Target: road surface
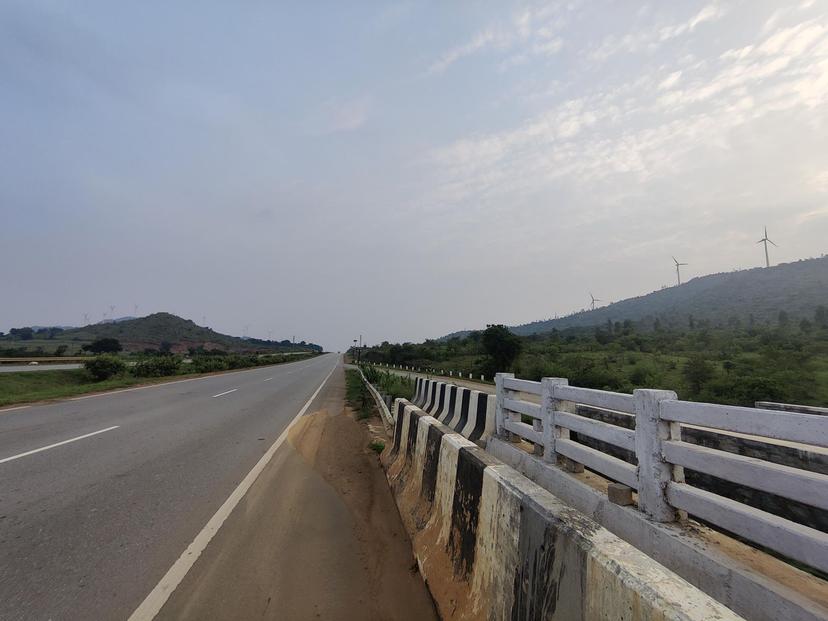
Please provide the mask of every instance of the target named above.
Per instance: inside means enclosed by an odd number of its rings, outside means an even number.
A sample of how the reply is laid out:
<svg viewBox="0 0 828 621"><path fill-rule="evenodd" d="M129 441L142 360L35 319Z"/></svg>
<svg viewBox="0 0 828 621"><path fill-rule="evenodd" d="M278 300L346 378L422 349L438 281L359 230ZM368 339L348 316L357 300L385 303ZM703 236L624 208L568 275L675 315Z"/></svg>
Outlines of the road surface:
<svg viewBox="0 0 828 621"><path fill-rule="evenodd" d="M32 365L18 365L16 364L0 365L0 373L7 372L24 372L33 371L56 370L76 369L80 368L84 365L77 363L73 363L61 364L63 363Z"/></svg>
<svg viewBox="0 0 828 621"><path fill-rule="evenodd" d="M339 363L339 356L327 355L310 360L78 398L53 404L0 410L0 618L5 619L126 619L143 601Z"/></svg>

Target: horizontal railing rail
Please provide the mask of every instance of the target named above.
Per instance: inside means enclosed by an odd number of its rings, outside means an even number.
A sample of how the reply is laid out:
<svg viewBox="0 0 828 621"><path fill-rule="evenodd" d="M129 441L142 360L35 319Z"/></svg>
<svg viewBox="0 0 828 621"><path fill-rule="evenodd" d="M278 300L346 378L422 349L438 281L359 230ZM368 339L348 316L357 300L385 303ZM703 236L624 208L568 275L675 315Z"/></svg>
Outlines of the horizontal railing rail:
<svg viewBox="0 0 828 621"><path fill-rule="evenodd" d="M785 410L742 407L680 401L672 391L638 390L628 394L569 386L564 378L545 378L539 382L516 379L510 374L496 375L496 424L499 437L533 443L533 452L552 464L559 463L572 472L588 469L637 491L638 508L656 521L667 522L679 519L686 513L796 561L828 572L828 533L685 482L684 469L707 476L828 512L828 474L682 441L682 424L718 432L740 434L771 443L786 442L805 453L823 453L828 444L828 419L824 415ZM578 414L595 407L622 422L623 426ZM603 451L636 458L637 465ZM627 428L633 420L635 429Z"/></svg>

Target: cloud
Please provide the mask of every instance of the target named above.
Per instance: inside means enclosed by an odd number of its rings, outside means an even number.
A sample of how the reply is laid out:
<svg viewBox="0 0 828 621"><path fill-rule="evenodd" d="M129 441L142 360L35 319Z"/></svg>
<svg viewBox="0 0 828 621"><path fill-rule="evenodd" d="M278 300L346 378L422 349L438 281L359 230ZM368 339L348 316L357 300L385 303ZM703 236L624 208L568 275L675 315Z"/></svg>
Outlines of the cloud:
<svg viewBox="0 0 828 621"><path fill-rule="evenodd" d="M558 53L564 47L564 41L560 34L567 23L567 16L577 8L578 2L573 2L563 5L553 5L532 9L524 9L480 31L468 42L450 49L429 66L427 73L430 75L441 74L458 61L483 51L493 49L508 51L511 57L498 63L497 68L502 71L528 62L532 56L551 56Z"/></svg>
<svg viewBox="0 0 828 621"><path fill-rule="evenodd" d="M496 42L498 38L492 30L486 30L479 33L470 41L462 45L452 48L445 53L429 67L428 74L439 74L445 72L452 64L465 57L470 56Z"/></svg>
<svg viewBox="0 0 828 621"><path fill-rule="evenodd" d="M694 32L699 25L717 20L725 15L725 10L715 2L706 6L686 21L659 27L655 26L621 36L614 34L609 35L587 55L592 61L602 62L620 53L637 53L643 51L653 52L664 43L684 35Z"/></svg>
<svg viewBox="0 0 828 621"><path fill-rule="evenodd" d="M321 106L312 123L313 127L311 133L324 135L333 133L354 131L363 127L368 120L374 108L374 98L368 94L348 99L337 98L330 100Z"/></svg>

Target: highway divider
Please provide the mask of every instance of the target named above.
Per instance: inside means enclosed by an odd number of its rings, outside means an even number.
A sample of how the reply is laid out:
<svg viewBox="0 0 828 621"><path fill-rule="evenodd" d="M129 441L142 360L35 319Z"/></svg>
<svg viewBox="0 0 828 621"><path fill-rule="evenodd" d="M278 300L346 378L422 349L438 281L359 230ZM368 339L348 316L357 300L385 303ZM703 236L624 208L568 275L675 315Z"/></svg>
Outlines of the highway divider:
<svg viewBox="0 0 828 621"><path fill-rule="evenodd" d="M734 620L740 617L602 527L483 450L479 446L408 400L396 399L391 410L395 420L393 444L382 454L387 475L404 523L411 536L417 561L443 619L609 619ZM415 396L442 415L453 388L431 383L416 386ZM440 392L443 396L443 408L438 408Z"/></svg>
<svg viewBox="0 0 828 621"><path fill-rule="evenodd" d="M496 400L494 395L445 382L419 377L415 381L413 403L454 431L480 446L485 447L488 440L496 430L495 411Z"/></svg>

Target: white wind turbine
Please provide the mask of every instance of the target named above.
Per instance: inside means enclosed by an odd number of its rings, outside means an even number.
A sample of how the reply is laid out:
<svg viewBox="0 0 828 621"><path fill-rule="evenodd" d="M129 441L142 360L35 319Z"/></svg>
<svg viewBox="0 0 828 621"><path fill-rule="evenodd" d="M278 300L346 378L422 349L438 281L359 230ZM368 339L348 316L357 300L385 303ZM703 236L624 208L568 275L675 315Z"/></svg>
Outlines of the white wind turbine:
<svg viewBox="0 0 828 621"><path fill-rule="evenodd" d="M766 268L770 268L768 248L768 243L778 247L773 241L768 238L767 228L765 225L764 230L764 237L757 242L757 244L763 243L764 247L766 262Z"/></svg>
<svg viewBox="0 0 828 621"><path fill-rule="evenodd" d="M690 264L686 263L683 263L679 262L673 255L673 260L676 266L677 276L677 281L678 285L681 285L680 268L682 266L686 266Z"/></svg>

